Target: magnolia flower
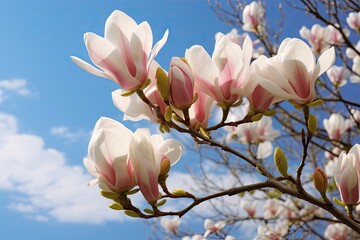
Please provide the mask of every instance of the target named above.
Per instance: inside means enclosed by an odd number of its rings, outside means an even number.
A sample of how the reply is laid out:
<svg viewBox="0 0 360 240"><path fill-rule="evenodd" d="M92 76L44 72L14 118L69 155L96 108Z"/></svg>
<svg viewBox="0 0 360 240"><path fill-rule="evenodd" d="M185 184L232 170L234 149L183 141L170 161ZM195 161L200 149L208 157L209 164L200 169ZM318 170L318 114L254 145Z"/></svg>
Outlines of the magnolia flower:
<svg viewBox="0 0 360 240"><path fill-rule="evenodd" d="M143 22L138 25L131 17L120 11L114 11L107 20L105 26L105 34L104 38L92 33L86 33L84 36L85 43L89 56L92 61L98 68L95 67L76 57L72 57L72 60L80 67L94 75L109 79L120 85L125 91L135 90L141 87L148 78L149 66L155 57L167 40L168 32L167 30L162 39L152 48L153 38L151 28L147 22Z"/></svg>
<svg viewBox="0 0 360 240"><path fill-rule="evenodd" d="M346 21L349 27L360 33L360 12L351 12L346 19Z"/></svg>
<svg viewBox="0 0 360 240"><path fill-rule="evenodd" d="M94 185L98 182L101 189L108 192L123 192L129 190L137 185L137 179L134 168L134 163L128 156L128 154L132 132L120 123L109 118L101 117L96 124L88 148L88 157L84 159L84 165L92 176L97 178L89 182L89 185Z"/></svg>
<svg viewBox="0 0 360 240"><path fill-rule="evenodd" d="M332 113L329 119L324 119L323 122L324 127L328 134L330 139L339 140L341 139L342 134L344 134L347 130L351 128L353 123L352 123L350 119L344 119L341 114L335 113L333 115Z"/></svg>
<svg viewBox="0 0 360 240"><path fill-rule="evenodd" d="M206 232L204 234L205 239L210 233L216 233L220 231L224 228L226 224L225 221L219 221L215 223L211 220L209 219L205 219L204 223L204 227L206 230Z"/></svg>
<svg viewBox="0 0 360 240"><path fill-rule="evenodd" d="M346 79L351 75L351 73L346 67L342 66L338 66L334 65L335 66L330 67L326 72L329 79L335 87L339 87L343 86L347 83Z"/></svg>
<svg viewBox="0 0 360 240"><path fill-rule="evenodd" d="M270 79L262 78L258 79L260 85L268 91L281 98L291 100L296 104L305 104L313 101L315 97L315 80L333 64L335 59L335 52L333 47L327 50L321 54L316 64L315 63L315 58L310 48L302 41L298 39L293 39L287 38L280 45L277 55L271 59L272 63L277 70L282 74L280 75L276 74Z"/></svg>
<svg viewBox="0 0 360 240"><path fill-rule="evenodd" d="M360 83L360 56L356 56L356 58L355 56L353 60L352 71L356 74L354 74L350 77L350 81L353 83Z"/></svg>
<svg viewBox="0 0 360 240"><path fill-rule="evenodd" d="M243 46L245 39L249 36L248 33L238 34L238 30L234 28L229 32L230 33L225 34L229 39L240 46ZM261 41L258 39L257 39L253 41L252 40L253 49L252 58L254 58L255 59L264 54L265 50L266 49L262 46L257 46L259 47L255 48ZM221 38L224 34L220 32L219 32L215 34L215 39Z"/></svg>
<svg viewBox="0 0 360 240"><path fill-rule="evenodd" d="M181 223L181 219L178 217L175 217L171 218L162 218L160 222L161 226L168 232L172 232L174 233L176 232L178 228Z"/></svg>
<svg viewBox="0 0 360 240"><path fill-rule="evenodd" d="M347 233L348 229L346 225L340 223L336 223L334 224L329 224L326 228L324 233L324 237L327 239L332 240L346 240L347 238Z"/></svg>
<svg viewBox="0 0 360 240"><path fill-rule="evenodd" d="M253 32L257 32L261 31L262 26L261 25L264 20L265 13L265 9L263 8L262 4L254 1L249 4L245 6L242 15L242 20L243 24L242 29L245 31Z"/></svg>
<svg viewBox="0 0 360 240"><path fill-rule="evenodd" d="M258 144L257 154L257 158L263 159L271 155L272 151L273 151L273 147L271 143L274 139L280 135L280 131L272 129L272 121L270 117L266 117L264 116L261 120L254 122L242 124L235 128L225 128L229 132L226 137L228 141L235 140L247 144L254 143Z"/></svg>
<svg viewBox="0 0 360 240"><path fill-rule="evenodd" d="M331 160L326 163L325 168L325 172L328 177L332 177L334 176L335 160L336 159L332 160Z"/></svg>
<svg viewBox="0 0 360 240"><path fill-rule="evenodd" d="M189 114L190 120L191 125L197 128L200 126L204 128L206 128L207 127L211 112L212 107L215 100L201 91L197 90L197 88L195 85L195 93L197 93L197 99L191 106L189 110Z"/></svg>
<svg viewBox="0 0 360 240"><path fill-rule="evenodd" d="M360 183L359 185L360 177L360 144L355 144L349 151L347 154L344 152L340 153L339 158L335 159L334 174L334 178L337 186L340 192L341 198L343 202L347 204L356 205L359 201L359 195Z"/></svg>
<svg viewBox="0 0 360 240"><path fill-rule="evenodd" d="M175 108L180 109L187 109L191 106L194 101L194 79L193 74L186 60L181 59L177 57L173 57L170 64L169 74L170 90L170 99L171 103Z"/></svg>
<svg viewBox="0 0 360 240"><path fill-rule="evenodd" d="M328 34L327 29L323 27L318 24L314 24L311 29L311 30L307 28L304 26L300 29L299 33L301 37L307 40L311 46L314 53L318 55L319 55L323 52L330 47L330 46L327 41L328 36L326 35Z"/></svg>
<svg viewBox="0 0 360 240"><path fill-rule="evenodd" d="M138 183L141 192L149 203L150 202L156 200L161 196L158 189L158 179L161 172L160 166L162 161L169 161L170 165L174 164L178 161L182 154L182 148L179 142L171 139L165 140L164 141L161 135L150 135L149 129L137 129L131 138L129 150L130 157L134 164L135 171L137 175Z"/></svg>
<svg viewBox="0 0 360 240"><path fill-rule="evenodd" d="M353 118L354 118L355 122L360 123L360 111L356 109L351 109L351 113Z"/></svg>
<svg viewBox="0 0 360 240"><path fill-rule="evenodd" d="M272 120L270 117L266 117L264 116L261 120L254 122L242 124L237 127L234 132L230 133L231 135L232 133L232 138L237 138L239 142L246 143L255 143L267 141L272 141L281 134L278 130L274 130L272 126Z"/></svg>
<svg viewBox="0 0 360 240"><path fill-rule="evenodd" d="M247 212L249 217L255 217L257 202L256 200L251 202L246 200L243 200L240 202L240 206Z"/></svg>
<svg viewBox="0 0 360 240"><path fill-rule="evenodd" d="M120 111L124 113L124 120L139 121L144 119L153 122L159 122L156 111L148 106L137 94L133 94L129 96L122 96L123 90L119 89L112 92L112 97L114 104ZM159 94L155 81L152 81L148 87L144 89L144 94L150 101L152 103L160 108L160 111L163 115L167 106ZM160 66L156 61L153 61L150 67L149 76L151 79L155 79L155 75L156 71Z"/></svg>
<svg viewBox="0 0 360 240"><path fill-rule="evenodd" d="M336 147L334 147L331 152L326 151L324 152L324 156L328 159L332 160L340 154L342 150Z"/></svg>
<svg viewBox="0 0 360 240"><path fill-rule="evenodd" d="M267 199L264 205L264 211L263 215L264 219L272 219L278 217L281 209L280 206L280 201L274 198L272 199Z"/></svg>
<svg viewBox="0 0 360 240"><path fill-rule="evenodd" d="M346 51L345 52L347 57L351 59L353 59L359 55L354 51L354 50L350 48L346 48ZM359 40L355 46L355 49L360 52L360 42Z"/></svg>
<svg viewBox="0 0 360 240"><path fill-rule="evenodd" d="M230 235L227 235L224 240L236 240L236 238Z"/></svg>
<svg viewBox="0 0 360 240"><path fill-rule="evenodd" d="M339 30L334 27L335 26L329 25L326 28L327 33L326 36L326 41L332 45L336 45L337 46L341 45L344 41L343 37ZM343 33L347 36L349 36L350 33L348 29L342 29Z"/></svg>
<svg viewBox="0 0 360 240"><path fill-rule="evenodd" d="M280 101L284 99L276 95L266 89L258 83L263 79L269 80L275 78L282 78L281 74L277 68L274 65L271 60L264 56L261 56L255 60L251 64L251 73L250 78L244 85L244 91L243 89L244 94L250 102L250 108L255 112L265 112L268 108L272 104Z"/></svg>
<svg viewBox="0 0 360 240"><path fill-rule="evenodd" d="M230 105L238 101L241 97L239 93L235 93L233 89L241 88L242 84L247 81L250 72L249 69L252 52L252 46L250 38L248 36L245 40L242 48L238 45L230 40L227 36L223 35L217 39L212 57L212 59L202 46L196 45L187 50L185 56L194 74L195 82L199 85L198 89L203 92L212 97L215 101L224 103Z"/></svg>
<svg viewBox="0 0 360 240"><path fill-rule="evenodd" d="M253 239L256 240L270 240L268 239L275 240L283 240L287 233L289 228L288 223L287 221L280 221L282 222L277 222L275 226L274 226L270 224L263 224L259 225L257 231L257 236Z"/></svg>
<svg viewBox="0 0 360 240"><path fill-rule="evenodd" d="M299 215L299 210L295 204L291 199L287 199L280 207L279 211L279 215L284 218L287 219L294 219L298 217Z"/></svg>

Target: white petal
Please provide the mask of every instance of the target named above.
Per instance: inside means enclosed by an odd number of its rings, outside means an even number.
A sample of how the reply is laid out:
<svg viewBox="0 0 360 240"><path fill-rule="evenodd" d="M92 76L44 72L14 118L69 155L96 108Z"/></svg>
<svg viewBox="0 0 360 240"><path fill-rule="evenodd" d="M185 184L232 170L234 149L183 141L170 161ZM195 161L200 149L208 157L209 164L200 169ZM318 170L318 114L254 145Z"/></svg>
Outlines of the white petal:
<svg viewBox="0 0 360 240"><path fill-rule="evenodd" d="M109 79L114 81L112 77L108 74L102 71L79 58L74 56L71 56L72 61L76 64L81 68L86 71L96 76L97 76Z"/></svg>
<svg viewBox="0 0 360 240"><path fill-rule="evenodd" d="M121 11L115 10L108 18L105 25L105 38L109 40L111 39L115 42L117 42L118 35L110 30L112 25L116 25L125 35L128 39L129 40L132 34L137 26L136 22L129 16Z"/></svg>
<svg viewBox="0 0 360 240"><path fill-rule="evenodd" d="M112 97L114 105L121 111L124 113L124 120L139 121L144 119L150 121L156 121L156 119L152 111L147 104L142 101L136 94L135 94L130 95L132 96L124 97L120 95L124 92L120 89L112 92Z"/></svg>
<svg viewBox="0 0 360 240"><path fill-rule="evenodd" d="M155 44L150 54L149 60L148 63L147 67L148 69L150 65L153 60L164 45L166 42L168 37L169 31L168 29L167 29L164 34L162 38Z"/></svg>
<svg viewBox="0 0 360 240"><path fill-rule="evenodd" d="M258 145L257 153L256 155L258 159L264 159L271 155L273 151L273 147L271 142L269 141L265 141L267 142L263 142Z"/></svg>
<svg viewBox="0 0 360 240"><path fill-rule="evenodd" d="M330 47L332 48L328 49L325 51L320 55L316 65L316 68L318 72L317 77L321 75L323 73L333 65L335 60L335 52L334 47Z"/></svg>
<svg viewBox="0 0 360 240"><path fill-rule="evenodd" d="M169 139L164 141L158 146L157 150L161 153L166 155L172 165L173 165L179 160L182 155L183 150L181 144L175 140Z"/></svg>

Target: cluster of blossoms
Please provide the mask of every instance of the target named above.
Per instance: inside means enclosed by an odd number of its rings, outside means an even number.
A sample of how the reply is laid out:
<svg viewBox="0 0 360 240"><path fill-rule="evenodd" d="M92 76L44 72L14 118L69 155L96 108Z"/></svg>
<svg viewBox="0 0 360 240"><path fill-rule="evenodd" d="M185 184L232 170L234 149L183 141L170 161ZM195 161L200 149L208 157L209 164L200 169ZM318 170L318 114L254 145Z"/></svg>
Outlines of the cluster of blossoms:
<svg viewBox="0 0 360 240"><path fill-rule="evenodd" d="M122 193L126 193L136 186L139 186L140 190L148 202L154 201L161 197L158 188L158 182L159 176L167 174L171 165L175 164L181 156L182 152L182 148L180 144L174 140L163 140L162 135L150 135L149 129L138 129L134 133L118 122L109 118L101 117L96 124L89 144L88 157L84 159L84 164L90 174L97 178L89 182L90 186L98 183L100 188L105 192Z"/></svg>
<svg viewBox="0 0 360 240"><path fill-rule="evenodd" d="M350 71L344 67L334 66L335 52L333 45L338 46L344 43L344 37L336 26L330 25L325 28L315 24L310 30L304 27L300 31L300 35L309 41L311 48L303 41L295 38L287 38L281 42L275 55L271 57L263 56L264 48L253 49L258 42L252 41L248 35L239 35L234 31L228 34L218 33L215 38L214 50L211 55L200 45L193 46L186 50L183 57L173 57L167 70L163 69L154 59L167 40L168 32L153 47L153 38L151 28L147 22L137 23L130 17L121 11L114 11L106 21L104 38L93 33L86 33L84 39L88 54L94 66L76 57L72 57L73 61L83 69L95 75L112 80L121 87L111 94L115 106L124 113L124 120L138 121L143 119L160 124L160 132L169 132L171 128L190 133L195 139L199 135L211 140L210 132L223 127L227 132L227 142L234 140L244 144L257 146L256 159L264 159L273 152L272 141L280 135L279 131L273 129L271 117L277 112L270 109L272 104L287 100L297 108L303 109L305 114L309 107L317 104L315 85L319 76L326 72L333 85L337 88L344 85L348 77L355 83L359 76L351 76ZM128 215L137 216L142 212L130 204L126 196L134 192L133 188L138 186L143 196L152 205L153 210L147 209L145 217L156 215L161 197L171 197L194 196L182 190L169 193L165 182L171 165L177 162L182 154L181 144L171 139L165 140L159 135L151 135L148 129L139 129L133 132L115 120L102 117L96 124L89 144L88 157L84 159L85 166L95 178L90 185L98 183L103 195L114 200L117 204L113 208L139 211ZM347 207L357 205L360 200L360 145L354 145L347 154L338 147L326 156L332 160L325 171L318 167L313 175L315 188L326 198L327 176L333 176L340 192L341 200L336 200L339 204ZM281 219L275 225L267 224L259 226L257 239L281 239L287 234L290 222L295 219L305 221L316 216L321 217L321 212L311 207L297 205L291 200L282 201L271 198L264 206L263 218L268 220ZM332 114L323 124L330 140L335 143L340 142L345 132L360 122L360 113L353 109L353 119L346 120L339 114ZM244 7L242 18L244 31L253 32L256 36L261 34L265 26L265 11L262 5L255 1ZM224 221L215 223L208 219L204 222L205 234L195 234L191 239L204 239L211 234L223 233ZM178 218L161 220L161 224L167 231L175 234L181 222ZM277 168L284 178L292 180L287 173L287 164L285 155L274 159ZM353 59L352 71L360 74L360 56L352 49L346 52L347 57ZM257 211L257 202L250 203L244 200L240 204L250 218L255 218ZM316 120L312 114L305 117L310 140L316 129ZM359 31L359 14L349 14L347 21L350 28ZM223 117L219 124L210 126L212 115L216 107L222 110ZM232 112L240 111L239 107L245 101L249 104L241 119L233 119ZM334 224L325 234L331 235L338 226ZM235 239L224 234L224 239ZM159 189L160 184L165 194L164 196ZM347 37L349 31L343 30ZM360 40L356 48L360 48Z"/></svg>

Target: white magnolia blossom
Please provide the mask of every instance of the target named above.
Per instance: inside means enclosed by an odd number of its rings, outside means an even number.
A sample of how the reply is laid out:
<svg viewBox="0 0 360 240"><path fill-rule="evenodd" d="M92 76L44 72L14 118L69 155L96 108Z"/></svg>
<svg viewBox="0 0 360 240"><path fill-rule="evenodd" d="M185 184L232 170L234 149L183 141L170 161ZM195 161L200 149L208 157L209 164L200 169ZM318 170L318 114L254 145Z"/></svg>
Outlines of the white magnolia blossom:
<svg viewBox="0 0 360 240"><path fill-rule="evenodd" d="M108 18L105 25L105 36L101 37L93 33L85 33L84 38L85 44L90 58L96 67L93 66L77 57L72 57L72 60L80 67L86 71L97 76L109 79L118 84L127 91L132 90L136 90L141 87L148 78L148 73L150 65L159 51L167 41L168 31L166 31L163 37L152 48L153 40L152 31L148 23L144 22L137 24L133 19L123 12L116 10Z"/></svg>
<svg viewBox="0 0 360 240"><path fill-rule="evenodd" d="M257 236L253 239L256 240L283 240L286 235L288 232L289 226L287 221L278 221L275 225L267 224L263 224L259 225L257 231Z"/></svg>
<svg viewBox="0 0 360 240"><path fill-rule="evenodd" d="M350 204L355 205L359 202L360 198L360 144L356 144L349 150L348 154L344 151L340 153L339 157L334 160L335 164L334 169L334 179L339 190L341 196L341 200L346 204Z"/></svg>
<svg viewBox="0 0 360 240"><path fill-rule="evenodd" d="M350 70L343 66L339 66L333 65L335 66L330 67L326 72L329 79L335 87L339 87L344 86L347 82L347 80L346 80L351 74Z"/></svg>
<svg viewBox="0 0 360 240"><path fill-rule="evenodd" d="M239 34L237 29L233 28L229 33L225 34L228 38L232 40L232 41L240 46L243 46L243 44L246 38L247 37L249 36L248 33ZM257 45L262 42L259 39L255 39L257 40L252 41L253 47L254 47L252 55L252 59L253 57L255 59L264 54L265 50L266 49L262 46L257 46ZM219 32L215 35L215 39L219 38L219 37L223 34Z"/></svg>
<svg viewBox="0 0 360 240"><path fill-rule="evenodd" d="M353 60L352 71L356 74L354 74L350 77L350 81L353 83L360 83L360 56L356 56Z"/></svg>
<svg viewBox="0 0 360 240"><path fill-rule="evenodd" d="M265 10L261 3L259 2L254 1L244 7L242 14L242 18L243 24L242 28L244 31L255 32L261 32L263 27L265 14Z"/></svg>
<svg viewBox="0 0 360 240"><path fill-rule="evenodd" d="M299 33L301 37L307 40L311 46L314 53L316 54L320 54L331 46L329 44L327 41L327 32L326 28L323 27L318 24L314 24L311 29L309 29L304 26L300 29Z"/></svg>
<svg viewBox="0 0 360 240"><path fill-rule="evenodd" d="M258 201L254 201L244 200L245 199L241 200L240 205L247 213L249 217L255 217L256 211L256 209Z"/></svg>
<svg viewBox="0 0 360 240"><path fill-rule="evenodd" d="M345 225L340 223L336 223L334 224L329 224L326 228L324 233L324 237L329 240L346 240L347 238L348 227Z"/></svg>
<svg viewBox="0 0 360 240"><path fill-rule="evenodd" d="M324 127L328 134L330 139L339 140L340 140L343 134L352 127L353 124L350 119L346 119L345 121L344 117L340 114L336 113L332 113L329 119L324 119L323 122Z"/></svg>
<svg viewBox="0 0 360 240"><path fill-rule="evenodd" d="M325 172L328 177L332 177L334 176L335 160L334 158L334 160L330 160L326 163L325 168Z"/></svg>
<svg viewBox="0 0 360 240"><path fill-rule="evenodd" d="M216 233L222 230L226 225L225 221L219 221L215 223L210 219L205 219L204 223L204 227L206 230L206 231L203 236L206 238L209 234L214 233Z"/></svg>
<svg viewBox="0 0 360 240"><path fill-rule="evenodd" d="M348 18L347 16L346 21L349 27L354 30L360 33L360 11L358 12L353 12L349 13Z"/></svg>
<svg viewBox="0 0 360 240"><path fill-rule="evenodd" d="M274 130L272 126L272 119L269 117L264 117L260 120L255 122L242 124L235 128L225 128L228 132L227 137L226 136L227 141L231 141L235 140L245 144L255 143L258 144L257 157L261 159L268 157L272 153L273 149L272 143L270 142L280 135L280 133L278 130Z"/></svg>
<svg viewBox="0 0 360 240"><path fill-rule="evenodd" d="M353 120L358 123L360 123L360 111L356 109L351 109L351 113L353 117L352 121ZM355 122L354 125L356 125Z"/></svg>
<svg viewBox="0 0 360 240"><path fill-rule="evenodd" d="M181 219L178 217L176 216L172 218L162 218L160 222L161 226L168 232L172 232L174 233L176 232L178 228L181 223Z"/></svg>
<svg viewBox="0 0 360 240"><path fill-rule="evenodd" d="M279 214L282 218L288 219L292 219L300 217L299 216L299 210L295 204L291 199L287 199L284 203L282 203L280 207Z"/></svg>
<svg viewBox="0 0 360 240"><path fill-rule="evenodd" d="M271 198L273 199L267 199L265 202L264 207L264 211L263 215L264 219L270 219L277 218L279 215L282 209L281 207L280 209L281 204L279 200L275 198Z"/></svg>

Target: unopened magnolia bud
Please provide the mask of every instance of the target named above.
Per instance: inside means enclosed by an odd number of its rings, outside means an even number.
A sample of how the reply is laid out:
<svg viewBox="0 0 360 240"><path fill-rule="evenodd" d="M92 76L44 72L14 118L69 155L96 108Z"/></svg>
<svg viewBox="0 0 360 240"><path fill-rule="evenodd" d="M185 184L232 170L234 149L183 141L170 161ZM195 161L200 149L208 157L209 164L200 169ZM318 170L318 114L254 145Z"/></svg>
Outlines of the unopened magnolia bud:
<svg viewBox="0 0 360 240"><path fill-rule="evenodd" d="M156 72L156 83L158 91L161 97L162 97L164 101L168 100L169 96L170 87L170 83L166 73L163 69L159 67Z"/></svg>
<svg viewBox="0 0 360 240"><path fill-rule="evenodd" d="M164 199L160 201L154 204L154 205L158 207L164 205L165 204L167 200L165 199Z"/></svg>
<svg viewBox="0 0 360 240"><path fill-rule="evenodd" d="M160 167L160 176L162 175L166 175L170 170L171 164L168 158L163 158L165 159L161 160Z"/></svg>
<svg viewBox="0 0 360 240"><path fill-rule="evenodd" d="M165 112L164 117L167 122L170 122L172 118L172 114L173 112L171 106L167 106L165 110Z"/></svg>
<svg viewBox="0 0 360 240"><path fill-rule="evenodd" d="M313 176L313 180L315 188L322 194L325 194L327 190L328 184L327 176L323 169L319 167L317 167L314 172Z"/></svg>
<svg viewBox="0 0 360 240"><path fill-rule="evenodd" d="M123 210L123 206L121 204L117 203L113 203L109 205L109 209L110 208L114 210Z"/></svg>
<svg viewBox="0 0 360 240"><path fill-rule="evenodd" d="M274 162L276 167L280 174L281 174L286 177L287 176L288 176L287 172L288 166L287 160L285 155L282 150L278 147L276 147L274 153Z"/></svg>
<svg viewBox="0 0 360 240"><path fill-rule="evenodd" d="M268 110L262 114L266 115L264 116L269 116L270 117L275 115L276 114L276 110L272 109Z"/></svg>
<svg viewBox="0 0 360 240"><path fill-rule="evenodd" d="M173 195L178 196L183 196L187 195L187 192L185 190L179 189L174 189L172 192Z"/></svg>
<svg viewBox="0 0 360 240"><path fill-rule="evenodd" d="M314 134L316 130L317 126L317 121L316 117L312 114L310 114L308 120L308 128L311 133Z"/></svg>

